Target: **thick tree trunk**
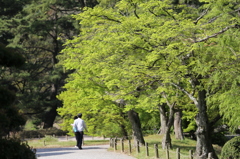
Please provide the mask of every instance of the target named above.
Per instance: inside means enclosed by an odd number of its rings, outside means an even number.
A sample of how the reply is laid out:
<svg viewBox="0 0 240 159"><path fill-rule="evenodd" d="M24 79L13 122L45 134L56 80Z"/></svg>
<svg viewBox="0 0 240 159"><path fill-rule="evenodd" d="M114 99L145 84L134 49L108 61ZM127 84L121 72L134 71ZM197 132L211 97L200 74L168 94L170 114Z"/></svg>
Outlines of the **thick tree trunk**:
<svg viewBox="0 0 240 159"><path fill-rule="evenodd" d="M53 127L54 122L57 115L57 110L56 112L57 106L53 106L55 107L51 107L50 111L46 113L45 117L44 122L43 128L45 129L48 128Z"/></svg>
<svg viewBox="0 0 240 159"><path fill-rule="evenodd" d="M158 134L166 134L167 129L167 125L168 119L166 114L167 114L166 110L165 105L161 104L163 105L159 105L160 116L160 120L161 126L159 130Z"/></svg>
<svg viewBox="0 0 240 159"><path fill-rule="evenodd" d="M184 138L182 126L182 111L183 110L179 109L175 112L174 124L174 128L175 138L179 140L183 140Z"/></svg>
<svg viewBox="0 0 240 159"><path fill-rule="evenodd" d="M131 111L128 111L128 115L130 122L132 126L132 129L135 142L138 141L139 141L140 144L145 145L145 143L142 132L140 119L139 118L138 113L133 110L129 110Z"/></svg>
<svg viewBox="0 0 240 159"><path fill-rule="evenodd" d="M53 127L54 122L57 115L57 108L61 106L61 102L56 98L58 90L58 85L56 84L52 84L51 94L50 99L51 103L53 103L53 105L50 105L51 109L50 107L50 111L46 112L46 113L43 120L44 122L43 128L45 129L48 128Z"/></svg>
<svg viewBox="0 0 240 159"><path fill-rule="evenodd" d="M218 158L213 148L210 136L211 131L210 133L209 124L207 111L206 96L206 92L204 89L199 91L198 92L198 98L195 98L194 96L178 85L174 83L172 83L174 86L178 88L182 91L187 94L189 98L193 101L198 110L198 113L195 119L196 121L197 126L196 135L197 139L196 150L196 158L199 159L207 159L209 153L212 153L212 155L214 159L218 159ZM199 75L198 78L193 78L190 80L189 80L193 87L199 86L201 85L199 81L201 78Z"/></svg>
<svg viewBox="0 0 240 159"><path fill-rule="evenodd" d="M57 115L57 110L59 101L56 96L57 96L60 86L61 80L55 80L51 85L50 98L50 102L51 100L52 105L50 105L50 111L48 111L45 115L43 120L44 122L43 129L53 127L54 122ZM52 71L54 71L55 67L55 66L58 62L57 56L59 53L61 49L61 45L60 45L58 40L58 36L56 32L56 30L54 30L53 35L52 33L54 49L52 53L52 62L53 68L52 66Z"/></svg>
<svg viewBox="0 0 240 159"><path fill-rule="evenodd" d="M196 117L197 128L196 133L197 140L196 151L196 155L197 159L206 159L208 155L210 152L213 154L213 158L215 159L219 158L216 155L212 145L210 137L209 124L207 112L207 108L205 98L206 100L206 91L204 90L198 92L198 103L197 107L198 109L198 113Z"/></svg>

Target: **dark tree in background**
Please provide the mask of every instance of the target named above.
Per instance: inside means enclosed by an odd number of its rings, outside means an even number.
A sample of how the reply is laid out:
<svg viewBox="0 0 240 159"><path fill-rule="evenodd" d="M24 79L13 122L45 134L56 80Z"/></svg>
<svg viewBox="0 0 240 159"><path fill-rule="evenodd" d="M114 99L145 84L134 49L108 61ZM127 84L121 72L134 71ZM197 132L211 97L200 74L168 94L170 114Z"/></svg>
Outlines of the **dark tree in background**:
<svg viewBox="0 0 240 159"><path fill-rule="evenodd" d="M1 65L0 74L0 81L1 85L0 88L0 135L1 137L5 135L9 134L10 131L19 130L20 126L25 124L25 120L23 116L19 113L17 108L15 106L16 95L15 94L16 89L14 89L14 86L3 80L4 72L1 70L6 69L9 67L19 67L24 64L25 60L22 56L18 54L13 52L14 51L10 49L5 47L4 45L0 43L0 67Z"/></svg>
<svg viewBox="0 0 240 159"><path fill-rule="evenodd" d="M63 48L63 43L67 40L78 34L79 27L78 22L71 17L72 14L80 13L85 6L93 7L98 3L95 1L86 1L88 2L71 0L67 1L53 1L49 0L41 1L35 1L27 0L25 1L10 2L3 1L1 6L5 12L0 12L2 17L3 26L0 31L0 41L1 41L16 49L19 53L23 55L26 60L25 64L20 71L12 67L6 72L7 76L3 77L5 81L9 81L18 90L17 93L18 98L17 105L24 113L25 115L34 120L37 125L43 122L43 128L47 128L52 127L57 114L56 108L63 106L62 104L56 97L62 89L65 80L69 72L64 72L63 68L58 63L57 55L60 53Z"/></svg>

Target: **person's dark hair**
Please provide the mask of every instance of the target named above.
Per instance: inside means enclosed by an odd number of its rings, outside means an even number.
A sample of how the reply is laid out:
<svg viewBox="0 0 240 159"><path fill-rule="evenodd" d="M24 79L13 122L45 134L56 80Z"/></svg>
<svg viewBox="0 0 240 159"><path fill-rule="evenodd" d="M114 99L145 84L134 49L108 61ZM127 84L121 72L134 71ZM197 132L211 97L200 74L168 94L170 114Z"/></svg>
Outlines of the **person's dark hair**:
<svg viewBox="0 0 240 159"><path fill-rule="evenodd" d="M82 113L80 113L77 115L80 119L82 117Z"/></svg>
<svg viewBox="0 0 240 159"><path fill-rule="evenodd" d="M74 120L78 119L78 116L74 116Z"/></svg>

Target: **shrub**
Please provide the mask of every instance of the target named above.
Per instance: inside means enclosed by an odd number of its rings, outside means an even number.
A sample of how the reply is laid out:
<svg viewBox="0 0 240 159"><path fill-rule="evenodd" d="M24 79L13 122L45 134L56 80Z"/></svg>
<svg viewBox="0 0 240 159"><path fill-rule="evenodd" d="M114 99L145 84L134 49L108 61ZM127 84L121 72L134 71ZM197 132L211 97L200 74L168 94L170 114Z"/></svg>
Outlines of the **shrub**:
<svg viewBox="0 0 240 159"><path fill-rule="evenodd" d="M58 129L54 127L46 129L42 129L38 130L41 134L45 136L46 135L52 135L59 136L63 136L67 134L67 131L64 131L60 129Z"/></svg>
<svg viewBox="0 0 240 159"><path fill-rule="evenodd" d="M36 151L30 148L28 144L20 141L19 139L0 139L0 158L3 159L36 159L36 155L35 153Z"/></svg>
<svg viewBox="0 0 240 159"><path fill-rule="evenodd" d="M24 138L22 139L29 138L33 138L44 137L44 134L43 134L36 130L28 130L30 131L25 131L19 132L19 137Z"/></svg>
<svg viewBox="0 0 240 159"><path fill-rule="evenodd" d="M213 133L211 137L212 143L215 144L222 146L226 143L227 139L227 138L223 132L219 132L217 133Z"/></svg>
<svg viewBox="0 0 240 159"><path fill-rule="evenodd" d="M222 159L239 159L240 157L240 135L239 137L235 137L227 142L226 143L223 147L222 149L221 156Z"/></svg>
<svg viewBox="0 0 240 159"><path fill-rule="evenodd" d="M46 129L34 130L25 131L19 132L18 136L25 139L26 138L36 138L40 137L41 138L46 136L44 135L52 135L59 136L63 136L67 134L67 132L53 127L53 128Z"/></svg>

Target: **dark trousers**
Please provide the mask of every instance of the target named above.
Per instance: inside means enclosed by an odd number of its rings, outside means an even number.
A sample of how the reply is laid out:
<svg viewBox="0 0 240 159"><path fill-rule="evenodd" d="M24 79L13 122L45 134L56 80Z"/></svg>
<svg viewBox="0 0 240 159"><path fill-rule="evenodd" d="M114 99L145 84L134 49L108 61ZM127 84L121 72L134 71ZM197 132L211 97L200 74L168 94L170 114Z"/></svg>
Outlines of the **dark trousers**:
<svg viewBox="0 0 240 159"><path fill-rule="evenodd" d="M83 131L79 131L81 132L75 132L75 135L77 140L77 144L78 148L82 148L83 134L84 134Z"/></svg>

